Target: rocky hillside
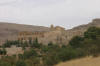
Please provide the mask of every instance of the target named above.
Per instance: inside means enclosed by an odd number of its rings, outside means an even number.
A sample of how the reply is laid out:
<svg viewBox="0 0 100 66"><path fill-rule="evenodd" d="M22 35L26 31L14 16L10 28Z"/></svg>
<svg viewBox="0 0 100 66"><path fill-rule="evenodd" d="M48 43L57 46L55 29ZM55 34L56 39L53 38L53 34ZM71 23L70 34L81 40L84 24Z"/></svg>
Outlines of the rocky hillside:
<svg viewBox="0 0 100 66"><path fill-rule="evenodd" d="M81 35L82 37L83 34L88 28L93 26L100 27L100 19L94 19L93 21L88 24L82 25L75 27L72 29L66 31L67 38L67 42L68 41L74 36L80 35L79 36Z"/></svg>
<svg viewBox="0 0 100 66"><path fill-rule="evenodd" d="M16 39L16 36L19 32L24 31L33 31L31 32L38 31L48 31L50 29L47 27L39 26L25 25L20 24L8 23L0 23L0 45L4 40L9 39L13 39L11 40Z"/></svg>

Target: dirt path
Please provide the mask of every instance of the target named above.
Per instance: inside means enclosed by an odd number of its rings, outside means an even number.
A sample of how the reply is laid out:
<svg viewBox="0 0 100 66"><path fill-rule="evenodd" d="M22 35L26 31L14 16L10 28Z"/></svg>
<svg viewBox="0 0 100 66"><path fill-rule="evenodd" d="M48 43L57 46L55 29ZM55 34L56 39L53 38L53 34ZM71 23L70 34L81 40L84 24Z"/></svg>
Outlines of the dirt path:
<svg viewBox="0 0 100 66"><path fill-rule="evenodd" d="M93 57L88 57L86 58L78 59L69 61L67 62L61 63L55 66L100 66L100 57L92 58Z"/></svg>

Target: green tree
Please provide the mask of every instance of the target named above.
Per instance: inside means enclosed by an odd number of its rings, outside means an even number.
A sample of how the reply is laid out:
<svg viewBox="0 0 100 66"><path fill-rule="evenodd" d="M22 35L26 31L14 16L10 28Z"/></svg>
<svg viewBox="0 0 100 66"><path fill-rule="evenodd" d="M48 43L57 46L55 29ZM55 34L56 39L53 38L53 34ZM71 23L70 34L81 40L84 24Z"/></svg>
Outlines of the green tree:
<svg viewBox="0 0 100 66"><path fill-rule="evenodd" d="M23 55L25 59L29 59L27 58L38 56L38 54L35 50L31 49L30 51L25 51Z"/></svg>
<svg viewBox="0 0 100 66"><path fill-rule="evenodd" d="M5 61L0 60L0 66L11 66L11 64Z"/></svg>
<svg viewBox="0 0 100 66"><path fill-rule="evenodd" d="M7 52L5 48L3 48L3 53L5 56Z"/></svg>
<svg viewBox="0 0 100 66"><path fill-rule="evenodd" d="M59 57L61 61L65 61L79 57L78 56L78 54L76 50L71 48L64 48L60 50L58 54Z"/></svg>
<svg viewBox="0 0 100 66"><path fill-rule="evenodd" d="M6 52L5 48L1 49L0 50L0 55L6 55L7 51Z"/></svg>
<svg viewBox="0 0 100 66"><path fill-rule="evenodd" d="M30 46L32 43L32 38L30 36L29 41Z"/></svg>
<svg viewBox="0 0 100 66"><path fill-rule="evenodd" d="M33 47L38 48L40 48L40 45L37 38L33 41Z"/></svg>
<svg viewBox="0 0 100 66"><path fill-rule="evenodd" d="M95 39L99 36L100 38L100 28L95 27L91 27L84 33L84 37L87 38L91 39Z"/></svg>
<svg viewBox="0 0 100 66"><path fill-rule="evenodd" d="M74 48L78 48L82 46L82 41L85 39L82 37L77 36L73 37L71 41L69 42L69 46L70 45Z"/></svg>

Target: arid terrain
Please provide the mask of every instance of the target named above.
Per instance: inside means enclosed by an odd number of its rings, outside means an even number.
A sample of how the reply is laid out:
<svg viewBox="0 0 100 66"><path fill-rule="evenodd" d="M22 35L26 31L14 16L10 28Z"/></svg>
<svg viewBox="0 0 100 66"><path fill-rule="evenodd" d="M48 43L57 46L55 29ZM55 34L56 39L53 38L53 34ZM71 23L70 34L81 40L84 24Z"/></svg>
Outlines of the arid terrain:
<svg viewBox="0 0 100 66"><path fill-rule="evenodd" d="M100 66L100 57L92 58L94 57L87 57L85 58L73 60L66 62L61 63L55 66Z"/></svg>
<svg viewBox="0 0 100 66"><path fill-rule="evenodd" d="M29 31L33 32L38 31L48 31L50 29L47 27L39 26L25 25L21 24L7 23L0 22L0 44L2 44L5 40L9 39L7 40L12 40L16 39L18 33L22 31Z"/></svg>

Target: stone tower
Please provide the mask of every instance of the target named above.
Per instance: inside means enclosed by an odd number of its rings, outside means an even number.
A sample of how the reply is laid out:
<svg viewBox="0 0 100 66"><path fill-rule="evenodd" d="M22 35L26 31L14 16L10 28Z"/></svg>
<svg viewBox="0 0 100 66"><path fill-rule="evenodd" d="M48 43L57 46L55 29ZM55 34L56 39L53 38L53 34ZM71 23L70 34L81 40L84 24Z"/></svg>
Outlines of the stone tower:
<svg viewBox="0 0 100 66"><path fill-rule="evenodd" d="M53 30L54 30L54 26L55 25L51 24L50 29Z"/></svg>

